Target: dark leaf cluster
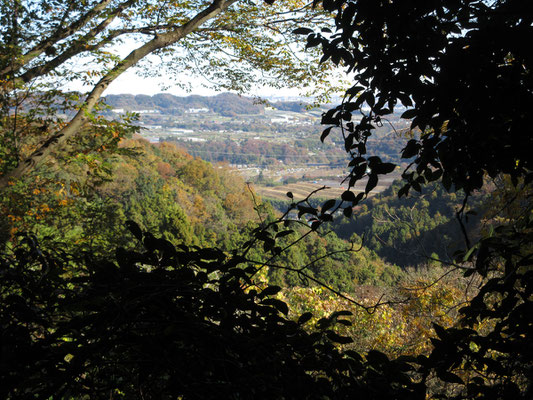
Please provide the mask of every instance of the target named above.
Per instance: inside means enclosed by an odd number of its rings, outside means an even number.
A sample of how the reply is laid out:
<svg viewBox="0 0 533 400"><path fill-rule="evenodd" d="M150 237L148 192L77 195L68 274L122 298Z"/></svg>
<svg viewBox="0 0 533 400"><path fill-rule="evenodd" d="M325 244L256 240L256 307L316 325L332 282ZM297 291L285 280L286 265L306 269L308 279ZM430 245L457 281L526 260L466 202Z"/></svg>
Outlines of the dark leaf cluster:
<svg viewBox="0 0 533 400"><path fill-rule="evenodd" d="M444 329L435 324L435 330L438 337L433 339L434 349L429 358L423 359L422 363L428 374L431 369L441 381L460 385L452 396L442 390L438 391L442 398L467 399L530 399L533 392L533 347L530 336L533 329L533 256L531 245L533 238L533 219L527 215L513 227L499 227L494 235L481 241L475 252L477 256L474 268L465 271L466 276L476 273L489 278L474 298L461 311L461 325L456 328Z"/></svg>
<svg viewBox="0 0 533 400"><path fill-rule="evenodd" d="M349 182L351 188L360 179L368 177L366 192L374 188L380 176L392 167L366 157L368 139L396 108L405 107L403 118L412 120L411 129L418 133L406 144L402 156L412 164L403 174L407 182L400 195L406 195L411 187L420 192L421 185L440 179L447 189L462 189L468 194L482 186L484 173L494 177L500 173L508 173L516 184L519 177L531 176L532 167L529 154L533 139L528 133L530 109L533 103L532 58L527 39L533 36L533 4L518 0L490 1L468 0L462 1L316 0L315 4L334 14L336 33L326 34L299 30L300 34L308 34L307 47L322 47L323 61L331 60L336 64L345 66L354 76L354 85L347 90L343 103L323 115L322 122L328 126L320 139L325 139L334 127L340 128L347 152L351 155Z"/></svg>
<svg viewBox="0 0 533 400"><path fill-rule="evenodd" d="M340 312L321 320L314 329L302 329L312 316L306 313L295 321L287 318L288 305L274 296L281 288L272 286L260 289L250 280L256 268L247 268L237 256L229 257L220 250L173 245L139 229L133 222L128 228L142 245L142 251L119 250L115 260L95 260L43 249L31 238L26 239L14 252L0 257L0 273L2 278L0 312L2 347L0 367L0 397L8 399L31 398L113 398L120 395L130 399L309 399L388 398L407 399L424 398L424 389L415 385L408 374L412 367L405 361L394 361L377 352L369 353L367 363L357 352L340 352L336 343L349 343L349 338L338 335L333 328L345 313Z"/></svg>

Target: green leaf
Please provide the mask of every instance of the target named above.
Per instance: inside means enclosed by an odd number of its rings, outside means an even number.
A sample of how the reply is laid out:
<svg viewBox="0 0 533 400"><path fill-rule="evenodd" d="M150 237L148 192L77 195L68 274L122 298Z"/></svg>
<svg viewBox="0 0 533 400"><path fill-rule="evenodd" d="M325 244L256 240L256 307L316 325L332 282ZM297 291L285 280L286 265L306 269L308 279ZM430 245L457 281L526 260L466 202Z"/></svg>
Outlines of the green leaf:
<svg viewBox="0 0 533 400"><path fill-rule="evenodd" d="M402 119L411 119L417 115L418 110L416 109L412 109L405 111L401 116Z"/></svg>
<svg viewBox="0 0 533 400"><path fill-rule="evenodd" d="M418 154L419 148L420 150L420 144L414 139L412 139L408 141L406 146L405 147L402 151L402 158L404 158L408 159Z"/></svg>
<svg viewBox="0 0 533 400"><path fill-rule="evenodd" d="M365 193L368 193L377 186L378 180L378 175L373 173L372 172L369 176L369 178L367 184L365 188Z"/></svg>
<svg viewBox="0 0 533 400"><path fill-rule="evenodd" d="M331 314L329 318L332 319L336 318L340 316L351 316L354 314L350 311L346 310L339 310L341 311L336 311Z"/></svg>
<svg viewBox="0 0 533 400"><path fill-rule="evenodd" d="M298 216L300 218L305 214L317 215L317 211L315 208L306 206L298 205L298 207L297 207L299 211Z"/></svg>
<svg viewBox="0 0 533 400"><path fill-rule="evenodd" d="M344 192L343 192L341 196L341 198L343 201L352 202L352 203L356 201L356 197L354 193L352 191L348 190Z"/></svg>
<svg viewBox="0 0 533 400"><path fill-rule="evenodd" d="M263 247L265 251L269 251L273 249L275 245L275 240L271 238L263 238L265 239L260 239L264 241L264 243Z"/></svg>
<svg viewBox="0 0 533 400"><path fill-rule="evenodd" d="M285 315L287 315L289 310L287 304L284 302L278 299L272 298L268 298L270 299L263 300L260 304L272 306Z"/></svg>
<svg viewBox="0 0 533 400"><path fill-rule="evenodd" d="M479 247L479 243L470 248L466 253L463 258L463 260L464 262L469 261L471 260L474 253L478 248Z"/></svg>
<svg viewBox="0 0 533 400"><path fill-rule="evenodd" d="M355 157L349 162L348 166L352 167L366 161L367 160L363 157L357 156L359 157Z"/></svg>
<svg viewBox="0 0 533 400"><path fill-rule="evenodd" d="M407 197L409 193L410 185L406 184L406 185L399 189L398 193L398 197L400 198L405 196L406 197Z"/></svg>
<svg viewBox="0 0 533 400"><path fill-rule="evenodd" d="M379 351L375 350L370 350L367 355L367 359L369 363L373 366L381 366L390 362L387 356L383 353Z"/></svg>
<svg viewBox="0 0 533 400"><path fill-rule="evenodd" d="M142 231L137 223L131 220L127 220L129 221L126 221L126 226L129 231L135 236L135 238L141 241L143 236Z"/></svg>
<svg viewBox="0 0 533 400"><path fill-rule="evenodd" d="M438 337L443 340L447 338L446 330L442 327L439 325L435 323L433 323L433 327Z"/></svg>
<svg viewBox="0 0 533 400"><path fill-rule="evenodd" d="M276 286L269 286L267 287L261 291L260 295L262 298L267 296L271 296L276 294L283 289L280 288L282 287Z"/></svg>
<svg viewBox="0 0 533 400"><path fill-rule="evenodd" d="M317 322L317 327L320 329L324 329L330 326L331 326L332 322L330 318L322 317L324 318L320 318Z"/></svg>
<svg viewBox="0 0 533 400"><path fill-rule="evenodd" d="M334 126L329 126L331 127L326 128L322 133L320 137L321 142L324 142L325 138L329 135L331 130Z"/></svg>
<svg viewBox="0 0 533 400"><path fill-rule="evenodd" d="M329 200L328 200L324 203L323 204L321 208L321 212L323 213L335 206L336 202L336 200L335 199L331 199Z"/></svg>
<svg viewBox="0 0 533 400"><path fill-rule="evenodd" d="M458 376L455 374L448 371L441 371L437 370L437 374L438 378L446 382L460 384L464 384L463 380Z"/></svg>
<svg viewBox="0 0 533 400"><path fill-rule="evenodd" d="M292 230L287 230L285 231L284 231L277 233L275 237L278 238L284 237L289 235L295 232Z"/></svg>
<svg viewBox="0 0 533 400"><path fill-rule="evenodd" d="M396 165L392 163L381 163L372 167L372 171L377 174L387 174L393 172L396 167Z"/></svg>

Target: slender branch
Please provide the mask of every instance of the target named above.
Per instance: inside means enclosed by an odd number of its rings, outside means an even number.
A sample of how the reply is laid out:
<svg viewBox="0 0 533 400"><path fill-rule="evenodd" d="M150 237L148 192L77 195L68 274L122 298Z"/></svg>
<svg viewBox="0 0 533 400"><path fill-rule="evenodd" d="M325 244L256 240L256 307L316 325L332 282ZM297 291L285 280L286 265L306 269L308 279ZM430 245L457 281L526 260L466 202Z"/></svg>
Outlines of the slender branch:
<svg viewBox="0 0 533 400"><path fill-rule="evenodd" d="M419 287L411 287L413 288L406 287L402 287L403 290L410 291L419 291L423 290L424 291L432 287L442 280L447 276L452 273L460 269L456 267L452 268L430 283L426 285Z"/></svg>
<svg viewBox="0 0 533 400"><path fill-rule="evenodd" d="M301 270L291 267L281 265L273 264L267 264L268 267L281 269L294 272L315 283L331 292L337 296L357 306L362 308L370 314L372 314L376 311L378 307L385 305L396 304L399 302L397 301L382 301L383 295L381 296L375 304L368 306L361 303L346 295L321 281L315 278ZM255 264L261 264L261 269L264 265L265 267L264 263L255 261L254 260L246 259L246 261Z"/></svg>
<svg viewBox="0 0 533 400"><path fill-rule="evenodd" d="M467 233L466 228L462 220L463 213L465 209L469 196L470 195L466 194L461 208L456 212L456 218L458 221L460 225L461 231L463 235L465 241L466 247L467 250L471 248L471 243Z"/></svg>
<svg viewBox="0 0 533 400"><path fill-rule="evenodd" d="M53 59L41 65L32 68L22 74L20 78L22 81L26 83L37 77L45 75L59 66L71 58L83 52L97 50L118 36L118 32L112 33L95 45L87 46L88 42L102 32L129 6L133 5L138 0L128 0L117 7L112 11L108 17L95 27L87 32L82 38L76 40L65 50L59 55Z"/></svg>
<svg viewBox="0 0 533 400"><path fill-rule="evenodd" d="M359 252L362 250L364 243L364 236L363 239L359 248L358 249L354 249L354 243L351 243L351 245L350 249L339 250L328 253L322 256L312 260L312 261L297 270L303 272L303 271L313 265L319 261L324 259L329 258L334 255L349 252Z"/></svg>
<svg viewBox="0 0 533 400"><path fill-rule="evenodd" d="M260 204L258 204L257 199L253 190L251 186L251 182L246 182L247 188L250 193L252 197L253 205L254 203L254 208L256 211L257 212L260 223L263 224L263 220L260 212L259 209Z"/></svg>

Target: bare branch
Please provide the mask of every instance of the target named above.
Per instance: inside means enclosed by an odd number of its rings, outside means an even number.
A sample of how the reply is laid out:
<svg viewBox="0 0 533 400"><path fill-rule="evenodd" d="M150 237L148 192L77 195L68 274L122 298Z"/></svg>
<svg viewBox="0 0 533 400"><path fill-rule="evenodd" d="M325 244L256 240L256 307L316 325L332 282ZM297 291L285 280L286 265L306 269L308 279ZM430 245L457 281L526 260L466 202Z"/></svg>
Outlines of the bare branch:
<svg viewBox="0 0 533 400"><path fill-rule="evenodd" d="M266 266L273 268L281 269L294 272L315 283L336 295L337 296L357 306L362 308L370 314L373 314L380 306L387 305L396 304L406 302L404 301L382 301L384 295L381 296L375 304L371 305L365 305L359 302L337 290L323 282L306 273L300 269L295 268L276 264L266 264L252 260L247 259L246 261L252 263L257 264L261 264L261 267Z"/></svg>

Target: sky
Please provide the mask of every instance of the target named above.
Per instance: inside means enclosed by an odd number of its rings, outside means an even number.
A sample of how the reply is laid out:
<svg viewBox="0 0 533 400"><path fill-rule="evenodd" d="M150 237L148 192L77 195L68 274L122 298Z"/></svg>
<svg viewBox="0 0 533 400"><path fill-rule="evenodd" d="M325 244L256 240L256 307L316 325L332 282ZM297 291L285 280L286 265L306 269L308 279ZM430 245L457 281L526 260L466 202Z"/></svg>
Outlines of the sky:
<svg viewBox="0 0 533 400"><path fill-rule="evenodd" d="M104 94L122 94L126 93L131 94L143 94L152 95L164 92L181 96L191 94L181 88L177 87L171 87L166 90L164 86L168 83L164 78L151 78L138 76L132 69L127 71L117 78L107 89ZM215 91L208 89L199 84L194 84L191 93L209 96L217 93ZM198 83L200 79L194 76L193 80Z"/></svg>
<svg viewBox="0 0 533 400"><path fill-rule="evenodd" d="M173 76L172 79L161 77L150 77L138 75L135 71L140 69L138 66L134 66L123 73L113 81L105 91L103 95L116 94L136 94L154 95L160 93L167 93L179 96L187 96L193 94L205 96L212 96L228 90L215 90L211 89L208 81L204 78L198 75L183 74L182 76ZM303 97L303 93L296 88L280 89L269 87L256 87L249 92L244 94L252 97L257 96L264 98L277 98L294 99ZM121 58L125 58L131 51L142 44L133 38L126 38L121 43L110 46L106 50ZM89 85L84 86L80 81L72 81L66 84L66 89L84 92L90 91L95 86ZM144 60L157 64L163 62L160 56L148 55ZM187 91L182 87L171 84L176 81L180 81L191 85L191 90ZM84 61L83 57L77 61L84 70L91 61L90 57Z"/></svg>
<svg viewBox="0 0 533 400"><path fill-rule="evenodd" d="M178 96L187 96L193 94L205 96L213 96L227 90L219 91L211 89L207 80L198 75L191 75L184 74L180 76L173 76L171 80L167 77L153 77L141 76L135 72L139 70L138 66L134 66L123 73L111 83L105 91L103 95L116 94L139 94L152 95L160 93L169 93ZM250 92L244 94L251 96L259 96L267 98L272 97L300 97L301 94L298 89L276 89L268 87L257 87ZM115 45L106 49L121 58L126 57L132 50L141 44L135 40L127 39L119 45ZM93 85L84 85L80 80L74 80L65 84L64 89L85 92L92 90ZM82 57L75 62L85 70L92 61L91 57L86 59ZM162 62L161 58L153 55L149 55L145 58L156 64ZM185 90L184 88L176 85L171 84L176 81L180 81L191 87L190 91ZM94 79L93 84L97 82Z"/></svg>
<svg viewBox="0 0 533 400"><path fill-rule="evenodd" d="M222 92L209 89L202 85L204 82L200 76L184 76L180 79L191 82L192 88L190 93L180 87L172 86L167 89L164 85L169 85L171 82L163 77L155 78L142 77L137 75L133 68L124 73L111 83L103 95L116 94L141 94L152 95L160 93L169 93L178 96L187 96L193 94L205 96L212 96ZM296 89L276 89L265 87L260 88L256 88L255 93L246 93L249 95L260 95L264 97L299 97L301 93Z"/></svg>

